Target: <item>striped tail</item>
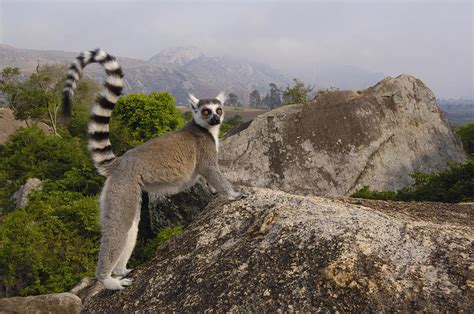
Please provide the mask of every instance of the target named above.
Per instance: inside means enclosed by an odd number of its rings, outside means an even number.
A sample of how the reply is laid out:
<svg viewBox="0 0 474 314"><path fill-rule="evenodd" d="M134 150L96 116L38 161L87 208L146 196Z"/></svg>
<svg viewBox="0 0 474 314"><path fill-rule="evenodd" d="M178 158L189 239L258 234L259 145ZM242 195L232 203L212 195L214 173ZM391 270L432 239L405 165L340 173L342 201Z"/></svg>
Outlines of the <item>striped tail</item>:
<svg viewBox="0 0 474 314"><path fill-rule="evenodd" d="M109 123L113 108L122 92L123 86L123 73L120 66L114 57L99 49L82 52L74 61L69 68L62 95L62 108L65 116L71 116L72 101L77 83L80 78L83 68L92 63L99 63L104 67L107 77L104 83L104 90L99 93L95 102L92 108L88 127L89 139L88 148L91 153L94 164L100 174L107 176L110 168L115 161L116 157L112 151L109 135Z"/></svg>

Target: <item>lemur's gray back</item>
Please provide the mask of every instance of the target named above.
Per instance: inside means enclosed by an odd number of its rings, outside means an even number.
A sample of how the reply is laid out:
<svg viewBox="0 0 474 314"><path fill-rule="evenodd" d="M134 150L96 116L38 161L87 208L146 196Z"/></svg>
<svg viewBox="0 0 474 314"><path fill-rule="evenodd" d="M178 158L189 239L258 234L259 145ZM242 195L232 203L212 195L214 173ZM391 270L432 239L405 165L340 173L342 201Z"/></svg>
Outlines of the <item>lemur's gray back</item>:
<svg viewBox="0 0 474 314"><path fill-rule="evenodd" d="M109 135L109 123L112 112L118 98L121 95L123 87L123 73L121 67L113 56L102 50L98 49L92 51L84 51L76 58L69 68L62 95L62 101L63 113L67 116L71 116L72 102L74 92L83 70L88 64L95 63L99 63L104 67L107 77L104 83L104 89L97 97L92 109L88 126L89 140L88 148L91 153L94 164L100 174L107 176L109 168L112 167L116 157L112 151Z"/></svg>

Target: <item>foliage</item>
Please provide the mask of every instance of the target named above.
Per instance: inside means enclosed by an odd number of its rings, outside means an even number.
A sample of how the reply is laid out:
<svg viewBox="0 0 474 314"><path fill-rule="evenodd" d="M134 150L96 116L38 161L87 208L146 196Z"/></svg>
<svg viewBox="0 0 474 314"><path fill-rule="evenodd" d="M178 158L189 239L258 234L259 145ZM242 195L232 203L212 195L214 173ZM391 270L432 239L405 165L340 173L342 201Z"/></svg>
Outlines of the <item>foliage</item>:
<svg viewBox="0 0 474 314"><path fill-rule="evenodd" d="M294 104L307 104L310 99L311 92L314 90L314 87L307 86L302 82L295 78L294 79L294 84L292 87L288 86L283 92L283 105Z"/></svg>
<svg viewBox="0 0 474 314"><path fill-rule="evenodd" d="M0 81L0 92L5 95L7 102L3 105L10 105L15 106L16 97L19 92L19 83L20 69L16 67L5 67L0 73L1 78Z"/></svg>
<svg viewBox="0 0 474 314"><path fill-rule="evenodd" d="M33 193L26 207L7 214L0 226L0 297L5 297L17 295L29 295L62 292L68 290L81 279L86 276L93 276L94 272L100 234L98 208L97 199L72 192L43 192Z"/></svg>
<svg viewBox="0 0 474 314"><path fill-rule="evenodd" d="M20 128L6 143L0 146L0 207L5 206L8 201L9 196L30 178L34 177L45 181L45 188L51 190L57 189L73 191L88 195L93 195L97 193L103 181L102 177L97 175L84 142L76 138L62 138L50 135L36 127Z"/></svg>
<svg viewBox="0 0 474 314"><path fill-rule="evenodd" d="M100 90L100 86L88 77L83 76L78 83L74 93L73 108L72 115L66 126L67 129L70 135L84 139L88 139L87 129L87 125L89 120L90 112L91 108L95 101L96 97L96 93Z"/></svg>
<svg viewBox="0 0 474 314"><path fill-rule="evenodd" d="M396 192L382 192L370 191L368 187L363 188L352 195L354 197L389 200L418 201L452 202L474 201L474 158L471 158L462 164L453 164L449 166L447 170L433 174L424 174L418 172L412 175L415 181L412 185Z"/></svg>
<svg viewBox="0 0 474 314"><path fill-rule="evenodd" d="M185 111L181 113L181 116L186 122L191 120L193 118L192 116L192 112L190 111Z"/></svg>
<svg viewBox="0 0 474 314"><path fill-rule="evenodd" d="M239 107L242 106L238 97L235 93L229 93L228 97L225 102L225 106L235 106Z"/></svg>
<svg viewBox="0 0 474 314"><path fill-rule="evenodd" d="M253 108L258 108L261 106L262 100L260 94L258 90L254 90L250 93L249 98L249 106Z"/></svg>
<svg viewBox="0 0 474 314"><path fill-rule="evenodd" d="M224 121L221 126L220 131L220 137L224 136L230 129L239 124L242 123L242 118L240 115L236 115L231 118Z"/></svg>
<svg viewBox="0 0 474 314"><path fill-rule="evenodd" d="M463 144L464 149L468 155L473 156L474 154L474 123L470 123L456 129L455 131L458 136Z"/></svg>
<svg viewBox="0 0 474 314"><path fill-rule="evenodd" d="M164 228L153 238L147 241L146 240L138 241L131 258L129 263L132 267L143 263L152 259L155 255L156 251L159 246L163 244L170 239L180 234L184 231L182 226L176 226L174 227L168 227Z"/></svg>
<svg viewBox="0 0 474 314"><path fill-rule="evenodd" d="M397 192L389 191L384 191L380 192L376 191L371 191L368 185L363 187L351 195L351 197L368 199L385 200L397 200Z"/></svg>
<svg viewBox="0 0 474 314"><path fill-rule="evenodd" d="M58 135L58 112L61 105L61 93L65 76L65 67L58 65L44 65L42 66L38 63L36 70L26 81L22 81L12 78L20 73L13 68L7 68L2 71L2 77L10 77L4 82L0 83L0 90L4 91L8 101L8 105L13 111L16 118L21 120L34 119L38 119L46 124L53 130L54 134Z"/></svg>
<svg viewBox="0 0 474 314"><path fill-rule="evenodd" d="M415 183L397 192L382 192L372 191L366 186L356 192L351 196L371 199L415 201L457 202L474 201L474 158L473 154L474 132L474 124L469 124L457 129L456 132L460 138L467 153L470 156L468 160L461 164L452 164L445 170L438 173L428 174L417 172L412 175Z"/></svg>
<svg viewBox="0 0 474 314"><path fill-rule="evenodd" d="M175 105L175 100L172 95L166 92L153 92L149 95L135 93L120 97L114 110L114 118L117 118L122 126L129 129L131 138L135 142L140 143L152 138L180 128L184 123L184 121Z"/></svg>
<svg viewBox="0 0 474 314"><path fill-rule="evenodd" d="M275 83L270 83L269 85L270 89L270 93L266 95L263 101L266 106L270 109L273 109L280 106L282 102L281 97L281 89L277 87Z"/></svg>
<svg viewBox="0 0 474 314"><path fill-rule="evenodd" d="M13 111L16 119L25 120L33 119L41 121L47 124L56 135L61 134L59 111L61 104L61 99L66 70L66 66L56 65L38 65L35 72L31 74L27 80L21 82L18 78L20 72L18 68L4 68L0 74L3 78L0 82L0 91L7 97L7 104ZM70 126L68 126L68 130L74 135L81 134L84 138L86 135L86 127L90 105L93 103L95 94L98 90L98 86L90 79L83 77L76 87L74 100L75 112Z"/></svg>

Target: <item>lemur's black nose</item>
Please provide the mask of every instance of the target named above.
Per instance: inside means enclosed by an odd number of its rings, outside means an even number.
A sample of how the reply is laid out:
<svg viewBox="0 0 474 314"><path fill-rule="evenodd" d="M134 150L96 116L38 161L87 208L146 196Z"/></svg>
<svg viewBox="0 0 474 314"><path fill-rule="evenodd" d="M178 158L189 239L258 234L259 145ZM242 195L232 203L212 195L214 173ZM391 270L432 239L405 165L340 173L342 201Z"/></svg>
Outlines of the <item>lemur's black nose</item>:
<svg viewBox="0 0 474 314"><path fill-rule="evenodd" d="M219 116L215 115L214 114L210 121L210 125L216 125L220 124L220 120Z"/></svg>

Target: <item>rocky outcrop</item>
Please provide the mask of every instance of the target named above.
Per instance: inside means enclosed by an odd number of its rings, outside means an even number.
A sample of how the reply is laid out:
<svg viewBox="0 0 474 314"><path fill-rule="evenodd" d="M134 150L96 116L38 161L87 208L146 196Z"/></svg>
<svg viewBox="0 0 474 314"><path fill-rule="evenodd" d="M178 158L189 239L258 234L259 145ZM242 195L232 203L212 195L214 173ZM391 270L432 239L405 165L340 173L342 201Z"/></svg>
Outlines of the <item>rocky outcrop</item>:
<svg viewBox="0 0 474 314"><path fill-rule="evenodd" d="M153 233L156 234L162 229L166 227L181 226L187 226L196 218L207 205L214 196L202 184L198 183L189 189L178 194L172 195L160 196L154 193L149 193L149 198L148 205L150 225Z"/></svg>
<svg viewBox="0 0 474 314"><path fill-rule="evenodd" d="M57 294L53 294L24 297L16 297L0 299L0 313L41 313L62 314L67 313L69 314L80 313L82 306L80 298L73 294L69 293L59 293Z"/></svg>
<svg viewBox="0 0 474 314"><path fill-rule="evenodd" d="M104 289L103 285L95 278L85 277L70 290L69 293L73 294L79 297L81 301L81 306L84 306L88 304L93 296Z"/></svg>
<svg viewBox="0 0 474 314"><path fill-rule="evenodd" d="M155 258L132 272L133 285L122 291L103 291L97 294L85 308L83 312L205 312L211 310L218 312L262 312L291 311L314 312L318 311L343 312L449 312L468 311L474 307L472 268L474 207L465 205L441 204L430 211L430 203L401 203L366 201L290 195L284 192L257 188L244 189L247 197L233 202L215 198L197 220L193 222L183 234L159 248Z"/></svg>
<svg viewBox="0 0 474 314"><path fill-rule="evenodd" d="M39 190L43 189L42 188L42 181L39 179L35 178L31 178L27 180L25 184L24 184L14 193L12 197L13 201L14 204L16 209L22 208L26 206L28 202L28 198L31 192Z"/></svg>
<svg viewBox="0 0 474 314"><path fill-rule="evenodd" d="M374 86L362 91L330 91L319 94L314 102L308 105L295 105L282 107L257 117L251 122L233 131L221 142L220 161L223 171L231 181L239 184L280 189L288 192L318 195L349 195L366 185L373 190L399 190L413 181L409 174L419 171L428 173L446 168L449 162L460 162L466 159L461 144L452 132L447 120L438 107L434 95L420 80L408 75L402 75L396 78L386 78Z"/></svg>
<svg viewBox="0 0 474 314"><path fill-rule="evenodd" d="M14 133L21 127L26 127L29 125L35 125L43 130L47 132L51 132L51 129L45 124L40 122L28 120L27 121L19 120L15 120L14 114L12 110L7 108L0 108L0 144L4 144L8 139L8 137Z"/></svg>

